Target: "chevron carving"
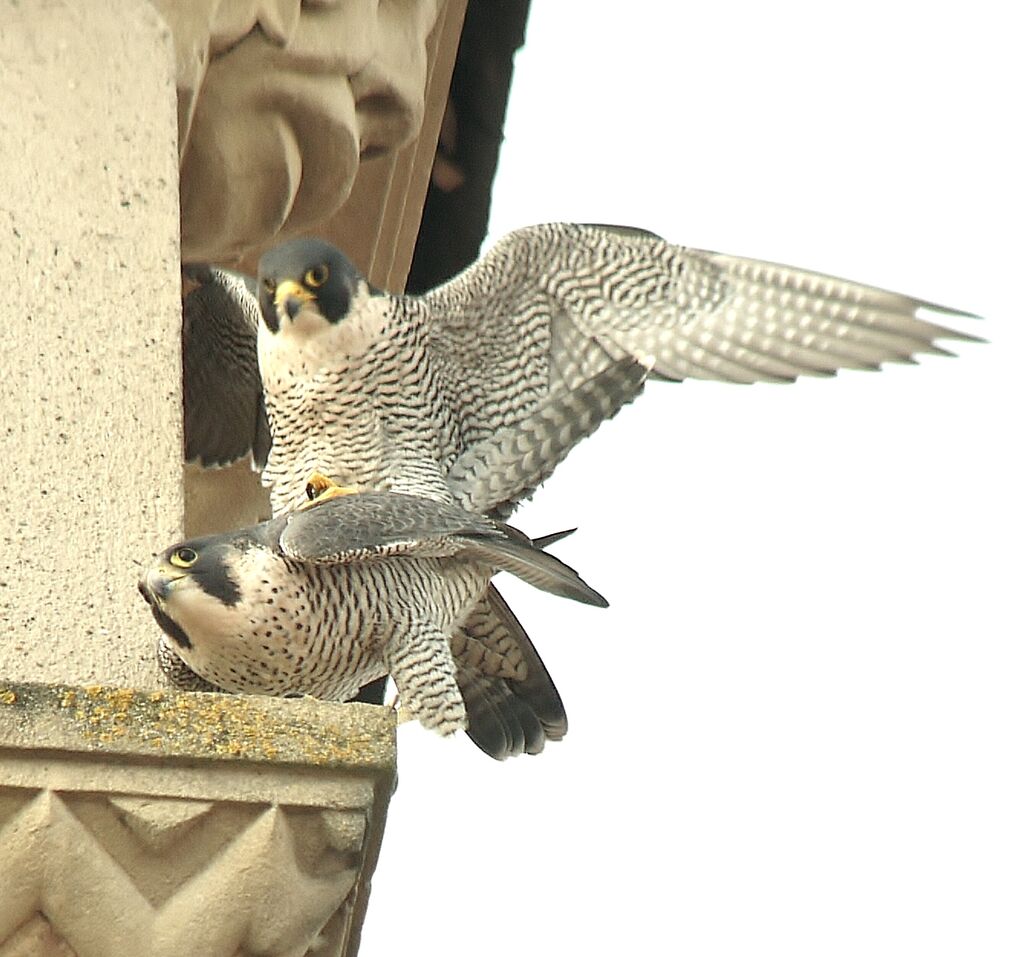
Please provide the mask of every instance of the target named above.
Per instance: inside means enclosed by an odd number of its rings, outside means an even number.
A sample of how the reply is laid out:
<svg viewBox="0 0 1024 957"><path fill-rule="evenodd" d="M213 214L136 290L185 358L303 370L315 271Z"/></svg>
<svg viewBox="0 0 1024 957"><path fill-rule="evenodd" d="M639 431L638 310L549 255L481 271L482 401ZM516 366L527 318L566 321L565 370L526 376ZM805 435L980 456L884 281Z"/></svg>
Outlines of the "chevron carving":
<svg viewBox="0 0 1024 957"><path fill-rule="evenodd" d="M337 954L347 927L348 903L363 858L366 815L362 809L340 810L258 803L189 800L151 795L116 795L43 789L3 787L0 796L0 955L76 955L80 957L236 957L253 954L282 957Z"/></svg>

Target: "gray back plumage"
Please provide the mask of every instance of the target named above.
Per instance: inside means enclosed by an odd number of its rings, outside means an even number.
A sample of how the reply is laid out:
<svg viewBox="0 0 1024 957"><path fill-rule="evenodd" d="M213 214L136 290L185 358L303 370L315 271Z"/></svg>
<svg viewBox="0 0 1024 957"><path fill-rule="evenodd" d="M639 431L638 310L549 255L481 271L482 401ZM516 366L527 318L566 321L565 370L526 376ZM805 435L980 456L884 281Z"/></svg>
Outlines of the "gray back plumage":
<svg viewBox="0 0 1024 957"><path fill-rule="evenodd" d="M466 534L501 535L498 526L484 517L473 515L457 507L415 496L386 492L365 492L324 501L304 510L294 512L273 521L280 529L278 540L282 553L298 560L322 564L350 563L373 557L403 554L426 556L436 551L453 552L457 546L456 540Z"/></svg>

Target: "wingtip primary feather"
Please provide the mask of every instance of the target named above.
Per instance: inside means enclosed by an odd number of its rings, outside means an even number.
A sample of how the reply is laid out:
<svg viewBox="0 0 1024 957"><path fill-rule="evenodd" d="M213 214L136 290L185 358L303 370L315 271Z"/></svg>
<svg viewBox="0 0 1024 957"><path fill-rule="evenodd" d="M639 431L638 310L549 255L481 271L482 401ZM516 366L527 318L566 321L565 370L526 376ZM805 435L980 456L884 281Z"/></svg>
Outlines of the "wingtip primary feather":
<svg viewBox="0 0 1024 957"><path fill-rule="evenodd" d="M919 301L913 313L914 318L920 321L928 322L922 315L932 314L943 318L968 321L984 321L984 317L978 314L952 308L928 301ZM988 342L985 338L944 326L934 325L932 331L932 338L984 344Z"/></svg>
<svg viewBox="0 0 1024 957"><path fill-rule="evenodd" d="M926 300L918 300L917 307L918 310L923 310L947 317L958 319L983 321L984 317L978 314L967 311L945 306L941 304Z"/></svg>

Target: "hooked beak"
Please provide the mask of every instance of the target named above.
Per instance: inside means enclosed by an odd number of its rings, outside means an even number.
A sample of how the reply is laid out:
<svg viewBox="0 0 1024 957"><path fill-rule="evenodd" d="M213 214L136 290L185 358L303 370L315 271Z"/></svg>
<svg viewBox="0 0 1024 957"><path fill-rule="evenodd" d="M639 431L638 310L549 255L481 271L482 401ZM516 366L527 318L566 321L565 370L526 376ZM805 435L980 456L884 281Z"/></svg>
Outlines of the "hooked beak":
<svg viewBox="0 0 1024 957"><path fill-rule="evenodd" d="M274 303L280 315L282 309L288 316L293 321L305 304L315 299L314 294L293 280L285 280L278 284L275 290Z"/></svg>
<svg viewBox="0 0 1024 957"><path fill-rule="evenodd" d="M169 598L175 582L185 576L180 572L162 563L159 565L152 567L138 583L138 589L148 604L153 605L159 605L163 603Z"/></svg>

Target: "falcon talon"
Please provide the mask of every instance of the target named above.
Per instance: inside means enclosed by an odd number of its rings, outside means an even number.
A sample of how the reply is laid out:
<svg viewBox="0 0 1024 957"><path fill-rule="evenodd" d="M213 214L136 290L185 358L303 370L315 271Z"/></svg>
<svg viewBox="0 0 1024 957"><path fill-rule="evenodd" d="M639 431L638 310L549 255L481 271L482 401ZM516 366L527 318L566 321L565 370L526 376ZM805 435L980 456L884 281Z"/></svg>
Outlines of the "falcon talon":
<svg viewBox="0 0 1024 957"><path fill-rule="evenodd" d="M318 471L314 471L308 476L305 492L308 499L297 507L301 509L307 509L331 499L353 494L358 494L360 490L352 486L346 486L340 485Z"/></svg>
<svg viewBox="0 0 1024 957"><path fill-rule="evenodd" d="M336 485L331 479L318 470L313 470L308 476L305 490L307 498L311 501L315 499L326 490Z"/></svg>

